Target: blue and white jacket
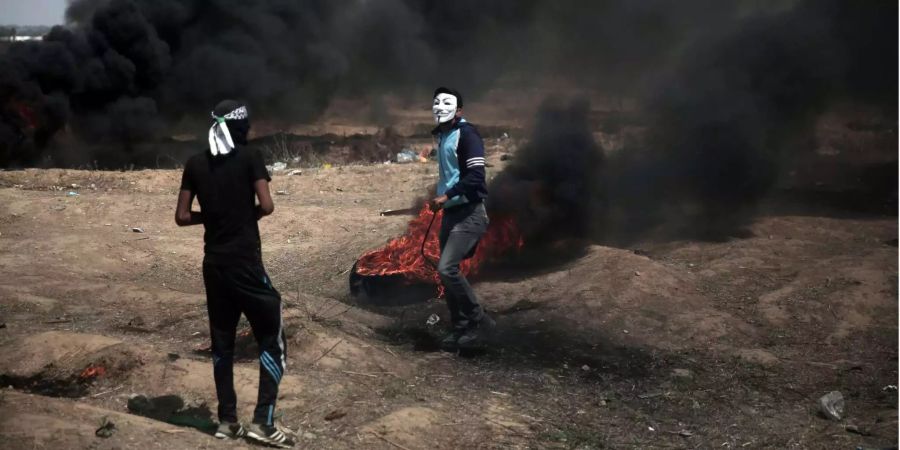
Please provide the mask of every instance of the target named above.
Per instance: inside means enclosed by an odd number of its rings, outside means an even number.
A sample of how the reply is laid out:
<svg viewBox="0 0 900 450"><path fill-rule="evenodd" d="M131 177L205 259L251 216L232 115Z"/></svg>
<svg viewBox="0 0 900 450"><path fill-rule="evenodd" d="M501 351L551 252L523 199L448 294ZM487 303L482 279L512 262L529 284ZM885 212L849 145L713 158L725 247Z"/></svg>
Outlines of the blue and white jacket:
<svg viewBox="0 0 900 450"><path fill-rule="evenodd" d="M480 203L487 197L487 191L485 177L485 156L483 142L476 128L463 118L459 118L448 132L442 132L438 126L432 132L438 140L437 155L439 166L439 180L437 186L437 195L446 195L450 199L444 204L444 208L450 208L467 203Z"/></svg>

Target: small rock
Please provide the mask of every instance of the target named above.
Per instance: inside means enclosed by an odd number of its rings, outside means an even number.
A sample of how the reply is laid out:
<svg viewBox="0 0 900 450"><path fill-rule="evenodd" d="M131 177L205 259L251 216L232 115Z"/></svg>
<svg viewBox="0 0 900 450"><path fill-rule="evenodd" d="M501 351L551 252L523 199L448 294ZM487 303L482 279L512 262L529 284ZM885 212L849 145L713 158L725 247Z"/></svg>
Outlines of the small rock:
<svg viewBox="0 0 900 450"><path fill-rule="evenodd" d="M590 371L590 367L586 364L581 367L581 369L584 371Z"/></svg>
<svg viewBox="0 0 900 450"><path fill-rule="evenodd" d="M898 386L894 385L888 385L884 387L883 386L882 391L889 392L897 392L898 390Z"/></svg>
<svg viewBox="0 0 900 450"><path fill-rule="evenodd" d="M863 436L869 436L872 434L864 429L860 429L857 425L851 424L847 424L845 427L845 431Z"/></svg>
<svg viewBox="0 0 900 450"><path fill-rule="evenodd" d="M302 170L296 169L288 173L289 176L302 175Z"/></svg>
<svg viewBox="0 0 900 450"><path fill-rule="evenodd" d="M502 154L500 158L501 161L506 161L512 159L512 155L508 154Z"/></svg>
<svg viewBox="0 0 900 450"><path fill-rule="evenodd" d="M545 372L540 375L541 380L546 384L550 384L557 385L559 384L559 382L554 375L550 373Z"/></svg>
<svg viewBox="0 0 900 450"><path fill-rule="evenodd" d="M623 330L624 335L625 334L627 334L630 332L627 330Z"/></svg>
<svg viewBox="0 0 900 450"><path fill-rule="evenodd" d="M433 326L439 322L440 321L440 317L436 314L432 314L427 318L426 322L426 326Z"/></svg>
<svg viewBox="0 0 900 450"><path fill-rule="evenodd" d="M637 276L642 276L641 272L637 271L634 271L634 275Z"/></svg>
<svg viewBox="0 0 900 450"><path fill-rule="evenodd" d="M672 370L672 376L678 378L693 378L693 374L691 370L687 369L679 368L677 368Z"/></svg>
<svg viewBox="0 0 900 450"><path fill-rule="evenodd" d="M79 194L77 192L73 191L69 191L67 194L67 196L72 197L79 196Z"/></svg>
<svg viewBox="0 0 900 450"><path fill-rule="evenodd" d="M276 193L276 195L286 195L288 194L287 191L283 190L277 190Z"/></svg>
<svg viewBox="0 0 900 450"><path fill-rule="evenodd" d="M131 228L131 231L137 233L143 233L145 232L143 228L138 227L135 227Z"/></svg>
<svg viewBox="0 0 900 450"><path fill-rule="evenodd" d="M832 420L840 421L844 413L845 404L843 396L839 391L833 391L826 394L819 399L818 403L820 411L824 416Z"/></svg>
<svg viewBox="0 0 900 450"><path fill-rule="evenodd" d="M314 440L318 437L314 434L309 432L304 432L302 435L303 439L310 440Z"/></svg>

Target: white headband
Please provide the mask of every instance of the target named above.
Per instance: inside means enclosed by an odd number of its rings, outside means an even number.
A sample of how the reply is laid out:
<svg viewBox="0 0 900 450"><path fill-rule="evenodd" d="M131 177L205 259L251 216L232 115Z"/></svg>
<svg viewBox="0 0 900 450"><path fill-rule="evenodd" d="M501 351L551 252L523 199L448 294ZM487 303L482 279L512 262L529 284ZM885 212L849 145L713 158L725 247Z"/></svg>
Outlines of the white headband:
<svg viewBox="0 0 900 450"><path fill-rule="evenodd" d="M248 118L248 112L244 105L222 116L216 116L214 112L210 114L216 122L211 127L208 135L210 150L213 155L224 154L228 154L235 146L226 122L228 120L239 120Z"/></svg>

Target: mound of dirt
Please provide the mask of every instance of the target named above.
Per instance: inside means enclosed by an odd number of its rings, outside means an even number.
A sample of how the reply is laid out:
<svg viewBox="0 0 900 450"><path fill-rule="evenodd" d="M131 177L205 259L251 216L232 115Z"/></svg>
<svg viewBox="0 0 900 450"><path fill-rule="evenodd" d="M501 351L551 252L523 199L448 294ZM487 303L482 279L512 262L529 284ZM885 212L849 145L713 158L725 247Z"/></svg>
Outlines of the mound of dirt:
<svg viewBox="0 0 900 450"><path fill-rule="evenodd" d="M36 376L50 369L57 370L81 366L93 356L110 347L121 344L119 340L105 336L56 331L51 331L23 337L0 347L0 367L4 367L2 375L7 376L25 378Z"/></svg>
<svg viewBox="0 0 900 450"><path fill-rule="evenodd" d="M404 407L371 422L360 429L361 434L374 435L390 443L408 448L424 449L429 447L430 434L438 428L443 416L435 410L425 407Z"/></svg>
<svg viewBox="0 0 900 450"><path fill-rule="evenodd" d="M95 379L126 373L139 364L139 358L120 341L106 336L56 331L51 331L23 337L12 341L0 348L0 380L5 385L11 385L35 392L39 392L50 395L76 397L83 395L87 389L87 384Z"/></svg>
<svg viewBox="0 0 900 450"><path fill-rule="evenodd" d="M663 349L676 349L688 347L716 347L727 341L742 339L751 330L742 322L723 310L715 308L709 298L697 294L696 280L691 272L626 250L600 246L591 246L583 257L556 271L512 283L479 283L479 291L492 308L524 320L529 315L551 316L583 336L599 332L604 340ZM520 313L520 306L528 304L524 312Z"/></svg>
<svg viewBox="0 0 900 450"><path fill-rule="evenodd" d="M64 448L197 448L211 446L222 446L211 435L193 432L151 419L101 408L75 401L20 393L9 389L5 389L0 392L0 435L5 449ZM95 433L104 420L113 424L112 434L107 438L100 438Z"/></svg>

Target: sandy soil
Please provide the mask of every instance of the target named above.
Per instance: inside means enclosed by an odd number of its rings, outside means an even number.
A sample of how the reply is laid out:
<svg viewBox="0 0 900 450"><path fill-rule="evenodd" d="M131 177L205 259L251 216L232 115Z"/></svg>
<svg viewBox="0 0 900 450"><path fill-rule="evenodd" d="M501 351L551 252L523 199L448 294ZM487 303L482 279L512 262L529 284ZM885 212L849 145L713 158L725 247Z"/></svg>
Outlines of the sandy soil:
<svg viewBox="0 0 900 450"><path fill-rule="evenodd" d="M486 271L475 287L500 324L492 349L483 354L458 356L435 351L434 338L447 318L442 303L433 299L406 306L380 307L350 297L347 274L357 256L402 232L409 216L381 217L380 209L409 207L433 185L437 171L429 164L305 168L302 176L275 175L276 213L261 222L265 263L284 300L290 362L281 393L279 423L296 433L303 448L821 448L888 447L897 445L897 362L897 216L769 214L755 219L746 237L717 242L688 241L642 242L623 249L592 244L567 260L524 271ZM0 382L0 437L3 448L247 448L247 441L218 443L209 435L215 408L202 277L202 229L175 227L173 214L179 171L100 172L65 170L0 171ZM255 345L242 322L236 377L242 417L249 418L255 393ZM840 423L819 416L816 399L833 389L844 393L847 415ZM116 425L110 438L94 436L104 417ZM444 318L435 328L424 325L432 312ZM503 166L496 152L489 159L494 174ZM85 376L87 369L99 367L102 374Z"/></svg>

